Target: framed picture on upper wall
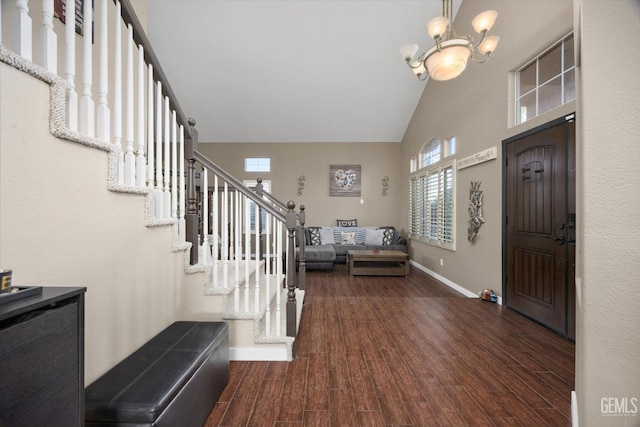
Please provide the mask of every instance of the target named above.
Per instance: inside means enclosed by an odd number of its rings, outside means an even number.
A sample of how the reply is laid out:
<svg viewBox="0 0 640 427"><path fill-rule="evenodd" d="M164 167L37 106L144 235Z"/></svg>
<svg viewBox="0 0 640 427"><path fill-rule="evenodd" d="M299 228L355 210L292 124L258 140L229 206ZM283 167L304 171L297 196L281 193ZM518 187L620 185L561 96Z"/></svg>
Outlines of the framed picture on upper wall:
<svg viewBox="0 0 640 427"><path fill-rule="evenodd" d="M361 195L361 165L330 165L329 187L331 196L360 197Z"/></svg>

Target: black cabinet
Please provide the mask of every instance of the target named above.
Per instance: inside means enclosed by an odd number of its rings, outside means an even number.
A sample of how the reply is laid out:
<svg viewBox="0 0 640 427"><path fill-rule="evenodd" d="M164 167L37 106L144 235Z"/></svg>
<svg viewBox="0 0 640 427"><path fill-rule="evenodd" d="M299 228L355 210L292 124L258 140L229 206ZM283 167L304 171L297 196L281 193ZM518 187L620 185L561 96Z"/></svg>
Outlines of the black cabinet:
<svg viewBox="0 0 640 427"><path fill-rule="evenodd" d="M0 305L0 427L19 427L56 426L65 427L80 426L84 424L84 296L85 288L56 287L42 287L41 293Z"/></svg>

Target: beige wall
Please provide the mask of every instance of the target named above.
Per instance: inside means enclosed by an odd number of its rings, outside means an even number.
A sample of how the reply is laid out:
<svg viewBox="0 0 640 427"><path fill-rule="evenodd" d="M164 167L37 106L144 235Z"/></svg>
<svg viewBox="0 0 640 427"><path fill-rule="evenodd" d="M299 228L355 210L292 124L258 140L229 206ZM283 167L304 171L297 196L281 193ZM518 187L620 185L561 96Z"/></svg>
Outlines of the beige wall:
<svg viewBox="0 0 640 427"><path fill-rule="evenodd" d="M579 175L578 203L579 225L578 234L577 295L576 389L579 405L580 426L640 425L640 341L638 331L640 323L640 289L638 278L640 267L640 227L636 224L640 208L640 123L637 110L640 97L638 42L640 38L640 2L633 0L611 2L576 0L576 20L581 28L581 64L579 76L581 99L579 103L577 124ZM635 399L635 415L624 417L606 416L600 412L604 397L606 403ZM617 36L615 46L611 45L612 28ZM623 53L633 53L622 58Z"/></svg>
<svg viewBox="0 0 640 427"><path fill-rule="evenodd" d="M0 267L13 269L13 285L78 286L87 288L85 314L85 379L87 385L177 318L183 309L184 252L172 252L172 226L145 227L145 196L107 192L107 152L54 138L49 132L49 86L0 62L0 225Z"/></svg>
<svg viewBox="0 0 640 427"><path fill-rule="evenodd" d="M400 145L396 143L340 143L328 144L296 143L220 144L203 143L198 146L201 152L228 172L240 180L261 178L272 182L272 194L285 203L290 200L294 201L297 207L305 205L307 216L306 225L328 226L336 224L336 219L358 219L358 224L366 226L385 225L393 225L400 229L400 225L405 223L399 204L402 196L406 190L406 182L400 180ZM333 164L357 164L362 166L362 186L361 197L329 197L329 167ZM244 157L270 157L272 173L244 173ZM298 180L302 174L306 178L302 196L297 196ZM389 188L386 196L382 196L382 178L389 176Z"/></svg>
<svg viewBox="0 0 640 427"><path fill-rule="evenodd" d="M477 13L487 9L495 9L500 13L491 33L501 36L500 44L489 61L484 64L469 63L465 72L458 78L445 82L429 81L403 139L403 181L407 182L409 159L416 156L426 141L434 137L442 139L456 135L457 154L453 157L458 160L492 147L498 147L498 159L457 171L456 199L456 252L445 250L412 240L410 253L414 261L474 293L488 287L502 294L502 226L502 140L574 110L574 103L516 128L509 128L510 71L523 64L541 50L571 31L573 25L572 0L522 1L475 1L462 3L456 19L456 32L466 34L472 32L470 22ZM473 244L467 238L469 186L471 181L482 181L485 222ZM408 193L404 192L401 206L408 206ZM554 13L551 19L547 16L551 9Z"/></svg>

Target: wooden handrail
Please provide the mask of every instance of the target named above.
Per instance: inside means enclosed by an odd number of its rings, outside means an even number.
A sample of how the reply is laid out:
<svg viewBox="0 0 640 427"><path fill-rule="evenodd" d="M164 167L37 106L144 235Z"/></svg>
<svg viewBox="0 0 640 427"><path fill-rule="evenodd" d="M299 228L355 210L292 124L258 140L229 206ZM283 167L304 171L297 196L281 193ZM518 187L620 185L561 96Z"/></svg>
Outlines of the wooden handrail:
<svg viewBox="0 0 640 427"><path fill-rule="evenodd" d="M193 152L193 159L199 162L203 166L213 172L229 184L234 187L240 192L250 199L260 207L264 209L281 222L285 222L286 218L284 213L273 206L260 197L253 191L226 171L206 157L206 156L194 149Z"/></svg>
<svg viewBox="0 0 640 427"><path fill-rule="evenodd" d="M191 140L193 136L191 126L189 126L189 120L183 111L177 100L177 97L173 91L147 36L144 31L142 25L136 15L130 0L120 0L122 8L121 13L122 20L127 24L131 24L133 28L133 37L135 42L144 47L144 58L147 64L152 64L155 80L162 83L163 92L168 96L171 110L175 110L178 122L184 126L185 138ZM119 0L113 0L115 4Z"/></svg>

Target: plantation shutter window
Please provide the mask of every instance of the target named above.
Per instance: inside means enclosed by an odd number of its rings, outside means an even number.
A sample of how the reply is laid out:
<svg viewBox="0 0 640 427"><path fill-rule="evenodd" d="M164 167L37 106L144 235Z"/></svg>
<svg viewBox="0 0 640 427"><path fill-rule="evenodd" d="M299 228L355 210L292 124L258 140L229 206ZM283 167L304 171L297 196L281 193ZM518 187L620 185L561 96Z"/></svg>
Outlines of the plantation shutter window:
<svg viewBox="0 0 640 427"><path fill-rule="evenodd" d="M420 171L410 178L409 186L410 190L409 229L409 237L433 245L449 249L455 250L454 243L455 227L454 184L455 172L453 162L442 166Z"/></svg>

